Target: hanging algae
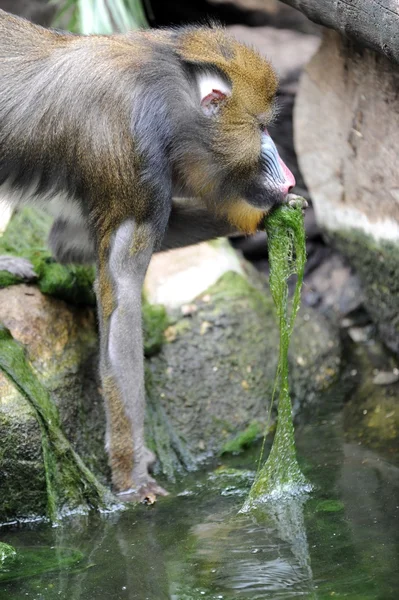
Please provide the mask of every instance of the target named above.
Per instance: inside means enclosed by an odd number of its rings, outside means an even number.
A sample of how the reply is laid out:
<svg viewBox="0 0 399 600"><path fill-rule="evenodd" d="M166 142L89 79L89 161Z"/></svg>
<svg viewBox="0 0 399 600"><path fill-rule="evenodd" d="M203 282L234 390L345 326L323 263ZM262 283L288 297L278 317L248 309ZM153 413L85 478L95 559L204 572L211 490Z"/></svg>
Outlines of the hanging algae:
<svg viewBox="0 0 399 600"><path fill-rule="evenodd" d="M47 516L52 522L71 511L86 511L91 508L100 509L109 509L117 506L116 500L111 493L98 482L96 478L84 464L79 455L75 452L62 432L58 412L45 389L36 376L27 358L25 350L21 344L12 338L11 333L4 326L0 325L0 369L9 378L30 404L34 412L41 431L43 458L45 474L47 498Z"/></svg>
<svg viewBox="0 0 399 600"><path fill-rule="evenodd" d="M266 220L266 230L268 238L270 273L269 279L272 296L275 303L280 333L279 357L272 400L273 405L275 390L279 389L278 408L278 422L272 448L266 463L260 468L262 454L259 460L259 470L243 509L244 511L258 504L267 498L309 491L311 487L302 473L296 457L293 421L288 379L288 348L295 320L300 304L300 296L306 259L305 233L302 209L304 200L298 198L295 206L285 205L276 209ZM297 276L293 297L289 301L288 288L288 279L293 275Z"/></svg>

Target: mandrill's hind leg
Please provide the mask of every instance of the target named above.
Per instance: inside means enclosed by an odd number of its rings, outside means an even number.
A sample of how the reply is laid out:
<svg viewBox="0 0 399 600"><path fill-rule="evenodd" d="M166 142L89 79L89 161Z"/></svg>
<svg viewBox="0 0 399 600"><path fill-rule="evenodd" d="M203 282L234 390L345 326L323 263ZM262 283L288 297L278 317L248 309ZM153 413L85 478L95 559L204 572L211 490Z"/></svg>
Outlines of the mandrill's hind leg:
<svg viewBox="0 0 399 600"><path fill-rule="evenodd" d="M149 468L154 459L153 454L146 448L144 438L145 390L144 383L144 364L141 313L142 285L155 244L155 237L150 224L137 225L133 219L127 219L110 235L105 234L99 242L98 273L96 288L100 326L100 368L107 419L106 444L114 489L123 495L124 499L136 499L152 503L156 496L167 494L149 474Z"/></svg>

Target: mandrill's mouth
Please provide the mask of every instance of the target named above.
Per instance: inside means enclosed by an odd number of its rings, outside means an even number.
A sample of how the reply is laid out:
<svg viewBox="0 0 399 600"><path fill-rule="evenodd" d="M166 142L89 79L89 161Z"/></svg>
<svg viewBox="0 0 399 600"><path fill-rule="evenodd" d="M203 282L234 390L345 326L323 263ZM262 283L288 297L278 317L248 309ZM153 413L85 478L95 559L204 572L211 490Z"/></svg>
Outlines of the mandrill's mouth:
<svg viewBox="0 0 399 600"><path fill-rule="evenodd" d="M264 220L269 211L265 209L258 208L241 199L230 204L226 214L228 221L242 233L247 234L253 234L261 228Z"/></svg>
<svg viewBox="0 0 399 600"><path fill-rule="evenodd" d="M299 208L305 211L308 206L308 201L304 198L298 195L290 193L285 196L283 203L283 206L288 206L294 208ZM258 229L265 230L265 220L268 214L272 212L276 209L278 205L274 205L270 210L265 212L262 219L258 225Z"/></svg>

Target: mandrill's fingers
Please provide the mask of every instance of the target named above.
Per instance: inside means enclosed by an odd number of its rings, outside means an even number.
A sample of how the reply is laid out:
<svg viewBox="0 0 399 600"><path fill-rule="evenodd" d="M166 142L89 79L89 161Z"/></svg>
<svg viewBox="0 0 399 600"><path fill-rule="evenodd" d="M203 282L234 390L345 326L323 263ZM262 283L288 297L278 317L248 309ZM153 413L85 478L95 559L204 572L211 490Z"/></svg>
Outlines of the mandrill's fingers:
<svg viewBox="0 0 399 600"><path fill-rule="evenodd" d="M30 281L37 279L37 275L34 270L32 263L28 260L24 258L4 255L5 256L0 256L0 271L6 271L11 274L17 277Z"/></svg>
<svg viewBox="0 0 399 600"><path fill-rule="evenodd" d="M306 199L302 197L295 194L288 194L286 198L286 203L290 206L294 208L300 208L304 211L308 207L308 203Z"/></svg>

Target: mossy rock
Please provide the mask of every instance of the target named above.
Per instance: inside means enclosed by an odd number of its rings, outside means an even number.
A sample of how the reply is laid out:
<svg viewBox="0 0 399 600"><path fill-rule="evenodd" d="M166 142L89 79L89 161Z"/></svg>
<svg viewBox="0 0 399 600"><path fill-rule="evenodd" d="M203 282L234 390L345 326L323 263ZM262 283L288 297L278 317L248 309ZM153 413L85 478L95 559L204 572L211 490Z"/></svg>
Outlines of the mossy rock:
<svg viewBox="0 0 399 600"><path fill-rule="evenodd" d="M354 367L357 373L357 385L349 400L345 405L343 413L347 441L363 445L390 460L399 453L399 380L384 384L378 384L378 375L375 371L391 373L396 370L397 360L380 342L373 339L373 343L354 344L349 342Z"/></svg>
<svg viewBox="0 0 399 600"><path fill-rule="evenodd" d="M252 287L244 276L234 272L227 272L218 282L199 297L194 303L195 309L187 317L177 316L165 333L165 342L160 352L147 360L149 394L159 405L190 457L195 462L227 449L240 450L234 442L242 440L253 422L262 430L266 427L278 353L278 333L274 306L270 296ZM295 412L302 406L316 404L320 392L324 391L335 382L340 368L340 346L337 333L318 313L307 310L299 313L293 339L291 354L291 387Z"/></svg>
<svg viewBox="0 0 399 600"><path fill-rule="evenodd" d="M6 522L14 519L18 516L28 518L46 514L47 508L46 480L42 453L41 434L40 427L33 410L25 398L0 371L0 437L1 441L0 452L0 522Z"/></svg>
<svg viewBox="0 0 399 600"><path fill-rule="evenodd" d="M108 470L104 444L105 418L98 377L98 347L96 325L92 308L74 307L60 300L43 295L36 287L23 284L0 290L0 322L8 328L0 340L0 437L2 441L0 452L0 521L37 516L53 516L57 512L49 503L49 478L45 467L47 447L64 447L61 455L74 461L72 449L82 455L87 466L103 481L107 480ZM81 499L80 493L68 488L64 479L62 493L58 494L61 508L77 508ZM73 488L74 480L72 468L67 476ZM42 413L40 406L46 407Z"/></svg>
<svg viewBox="0 0 399 600"><path fill-rule="evenodd" d="M93 284L95 273L93 266L71 265L61 265L54 260L45 243L53 220L39 209L25 208L14 214L5 232L0 238L0 255L7 254L26 258L31 261L38 277L37 284L40 290L44 293L77 305L95 305L95 296L93 290ZM0 288L19 283L23 280L4 271L0 271Z"/></svg>
<svg viewBox="0 0 399 600"><path fill-rule="evenodd" d="M361 282L366 302L366 308L373 320L377 325L381 340L392 350L399 354L399 244L385 241L376 241L370 236L355 230L342 230L326 233L328 238L347 258L358 274Z"/></svg>

